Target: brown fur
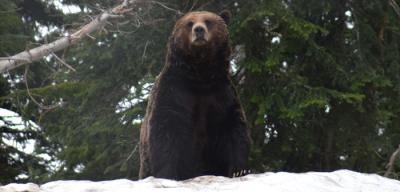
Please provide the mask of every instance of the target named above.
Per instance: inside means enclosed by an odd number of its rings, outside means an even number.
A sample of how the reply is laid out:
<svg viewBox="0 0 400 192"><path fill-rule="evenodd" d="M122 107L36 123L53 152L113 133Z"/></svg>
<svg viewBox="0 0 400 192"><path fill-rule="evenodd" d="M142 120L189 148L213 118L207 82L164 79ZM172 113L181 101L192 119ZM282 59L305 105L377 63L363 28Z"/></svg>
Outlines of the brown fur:
<svg viewBox="0 0 400 192"><path fill-rule="evenodd" d="M215 48L219 47L221 43L228 43L228 39L229 35L226 24L223 19L219 16L215 14L211 14L208 12L200 11L202 12L192 12L189 14L187 14L177 21L173 30L171 39L177 47L175 47L179 49L186 55L190 55L194 53L193 49L198 47L190 46L193 42L194 35L193 30L196 26L205 26L207 36L209 43L205 45L200 47L211 51ZM189 22L193 22L193 27L191 28L188 27ZM206 27L207 25L206 21L210 22L210 27Z"/></svg>
<svg viewBox="0 0 400 192"><path fill-rule="evenodd" d="M186 179L201 175L211 175L232 176L235 172L247 169L247 163L250 141L249 134L245 121L245 117L229 75L229 59L230 53L229 36L226 24L227 19L226 15L218 15L208 12L190 12L182 17L177 21L169 41L166 63L155 83L150 95L146 116L141 128L141 136L140 151L141 165L139 177L143 178L150 176L179 180ZM197 27L203 28L196 32Z"/></svg>

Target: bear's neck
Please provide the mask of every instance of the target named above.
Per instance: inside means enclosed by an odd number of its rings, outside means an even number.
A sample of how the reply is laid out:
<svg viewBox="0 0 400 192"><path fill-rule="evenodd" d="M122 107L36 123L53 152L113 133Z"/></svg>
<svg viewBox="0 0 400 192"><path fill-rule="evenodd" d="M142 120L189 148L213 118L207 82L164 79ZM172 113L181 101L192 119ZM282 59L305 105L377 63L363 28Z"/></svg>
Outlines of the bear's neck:
<svg viewBox="0 0 400 192"><path fill-rule="evenodd" d="M201 83L202 82L206 83L215 82L224 82L229 79L229 61L228 57L224 54L217 53L212 55L205 53L200 53L192 55L183 55L175 53L168 53L167 58L167 63L163 71L167 75L171 75L182 78L186 80L193 81Z"/></svg>

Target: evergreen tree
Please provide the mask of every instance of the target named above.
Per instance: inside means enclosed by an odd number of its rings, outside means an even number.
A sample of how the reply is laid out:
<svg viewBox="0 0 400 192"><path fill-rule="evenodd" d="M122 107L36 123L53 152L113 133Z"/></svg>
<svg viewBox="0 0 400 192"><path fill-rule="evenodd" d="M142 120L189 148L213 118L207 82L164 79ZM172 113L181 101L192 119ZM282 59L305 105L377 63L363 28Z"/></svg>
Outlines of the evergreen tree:
<svg viewBox="0 0 400 192"><path fill-rule="evenodd" d="M255 142L253 157L254 166L260 170L313 171L328 171L343 168L366 172L382 172L390 154L396 145L398 127L392 125L398 117L398 110L392 107L398 105L393 96L398 94L398 49L392 49L399 44L397 30L396 15L386 1L326 1L256 1L258 9L241 8L241 17L235 28L235 40L245 47L246 58L241 64L245 70L245 82L242 88L243 97L253 128ZM256 5L243 3L243 7Z"/></svg>
<svg viewBox="0 0 400 192"><path fill-rule="evenodd" d="M251 159L252 167L257 171L328 171L344 168L366 172L382 173L390 155L400 140L400 104L398 100L400 94L399 35L398 15L387 1L284 0L190 1L171 0L149 4L113 26L108 26L92 40L83 41L75 46L56 54L77 71L75 72L65 67L53 56L31 65L28 71L29 96L24 81L17 83L16 79L22 79L26 69L22 68L0 76L0 107L19 112L25 119L35 121L42 129L37 143L39 151L49 153L57 166L45 175L37 172L27 172L26 163L2 164L12 153L5 151L0 153L0 168L21 167L6 172L11 174L0 182L12 181L21 171L29 175L29 181L37 177L41 181L57 179L84 179L101 180L125 177L135 179L138 171L138 153L139 127L145 112L148 91L164 63L166 44L174 23L175 11L208 10L217 12L228 8L233 14L233 20L229 26L234 53L232 59L233 67L232 72L251 128L253 143ZM39 36L38 26L57 26L56 32L38 41L42 43L56 39L58 35L75 28L77 22L87 22L93 18L87 17L115 5L115 1L77 0L63 0L63 4L79 6L82 12L74 14L61 14L50 1L8 1L0 6L0 55L13 54L31 46L28 42L35 42L33 36ZM12 125L5 125L2 134Z"/></svg>
<svg viewBox="0 0 400 192"><path fill-rule="evenodd" d="M26 90L22 95L20 90L25 89L24 84L25 80L23 74L23 68L15 71L2 74L0 77L0 107L22 113L22 120L20 121L17 114L12 114L12 117L4 116L0 116L0 183L8 183L14 181L37 181L48 176L47 164L49 160L38 155L50 152L46 150L47 140L43 137L41 128L36 125L31 121L35 119L29 111L25 111L22 105L26 105L29 101L24 99L26 96ZM7 0L3 0L0 5L0 55L7 56L33 45L28 42L34 42L34 37L41 26L59 25L63 22L59 12L52 6L36 0L32 1L24 0L13 1ZM29 81L35 86L40 86L39 82L44 80L41 76L41 72L35 73L36 81ZM46 71L45 63L39 62L32 68L37 71ZM28 152L22 148L27 145L37 145L36 150Z"/></svg>

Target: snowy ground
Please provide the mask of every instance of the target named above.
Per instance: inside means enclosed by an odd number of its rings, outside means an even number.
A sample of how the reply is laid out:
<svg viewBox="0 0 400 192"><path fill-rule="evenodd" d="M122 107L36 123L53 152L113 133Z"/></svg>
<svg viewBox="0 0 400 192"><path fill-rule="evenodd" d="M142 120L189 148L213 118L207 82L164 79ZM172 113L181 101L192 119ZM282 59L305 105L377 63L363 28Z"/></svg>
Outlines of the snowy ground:
<svg viewBox="0 0 400 192"><path fill-rule="evenodd" d="M243 177L230 179L230 178L210 176L204 176L180 182L176 181L162 179L150 178L138 181L132 181L124 179L98 182L86 181L56 181L47 183L40 186L33 184L10 184L0 187L0 192L129 192L138 191L143 192L166 191L192 192L199 191L204 191L208 192L217 191L236 191L251 192L255 191L272 192L359 192L400 192L400 181L385 178L375 174L364 174L346 170L341 170L328 173L313 172L296 174L283 172L275 173L254 174Z"/></svg>

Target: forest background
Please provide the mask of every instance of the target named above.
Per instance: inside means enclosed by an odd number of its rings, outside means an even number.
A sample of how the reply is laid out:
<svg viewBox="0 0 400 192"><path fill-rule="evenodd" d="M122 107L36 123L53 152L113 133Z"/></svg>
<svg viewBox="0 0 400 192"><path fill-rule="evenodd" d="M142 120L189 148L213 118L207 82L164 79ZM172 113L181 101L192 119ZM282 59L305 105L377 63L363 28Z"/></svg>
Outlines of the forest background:
<svg viewBox="0 0 400 192"><path fill-rule="evenodd" d="M122 178L137 179L139 154L138 150L139 128L146 108L148 92L164 63L166 44L175 20L176 11L206 10L216 12L226 9L230 10L233 16L229 28L233 50L231 74L247 116L253 139L250 162L254 172L277 171L304 172L309 171L330 171L340 169L349 169L362 172L384 174L390 157L400 143L400 15L399 0L159 0L129 12L77 44L27 65L0 74L0 151L0 183L19 182L43 182L61 179L81 179L100 180ZM122 2L119 0L0 0L0 57L4 58L55 40L72 33L81 26L93 20L94 16ZM395 162L390 177L399 179L400 174L400 159Z"/></svg>

